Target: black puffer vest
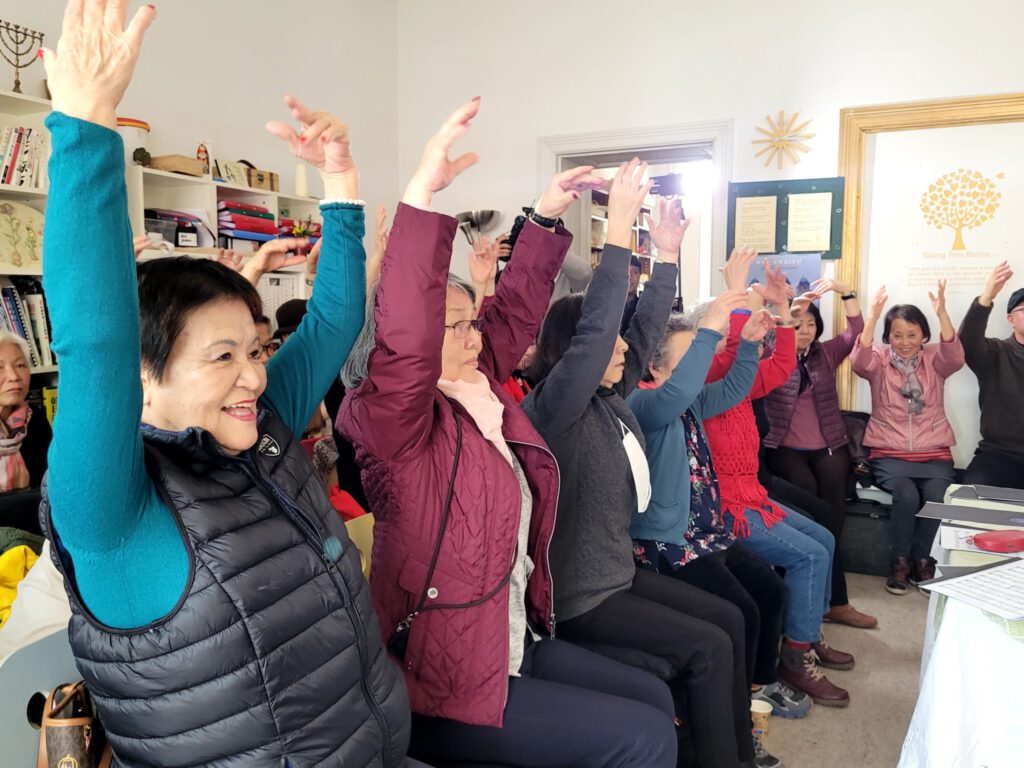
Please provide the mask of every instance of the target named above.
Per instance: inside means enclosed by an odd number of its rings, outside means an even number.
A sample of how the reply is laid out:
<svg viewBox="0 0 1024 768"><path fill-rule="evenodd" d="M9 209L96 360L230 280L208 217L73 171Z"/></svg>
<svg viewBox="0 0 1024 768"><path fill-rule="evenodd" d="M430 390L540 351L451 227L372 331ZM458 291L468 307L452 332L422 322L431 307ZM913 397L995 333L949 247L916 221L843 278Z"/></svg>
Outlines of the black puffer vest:
<svg viewBox="0 0 1024 768"><path fill-rule="evenodd" d="M93 694L119 764L127 766L238 766L384 768L403 765L409 736L409 705L401 672L386 654L357 551L328 500L304 450L285 425L269 413L261 413L258 445L240 457L226 457L206 431L167 433L144 427L148 470L182 530L190 558L190 575L185 594L169 615L144 628L124 631L102 626L84 608L73 588L68 587L73 614L68 631L78 666ZM45 493L40 515L66 585L71 585L58 539L53 536Z"/></svg>
<svg viewBox="0 0 1024 768"><path fill-rule="evenodd" d="M821 431L829 450L834 451L847 444L848 440L837 395L835 370L831 366L819 340L815 340L811 345L804 360L812 388L812 393ZM764 398L765 408L770 424L770 430L763 440L764 447L777 449L787 434L800 392L800 373L798 364L784 384L772 391Z"/></svg>

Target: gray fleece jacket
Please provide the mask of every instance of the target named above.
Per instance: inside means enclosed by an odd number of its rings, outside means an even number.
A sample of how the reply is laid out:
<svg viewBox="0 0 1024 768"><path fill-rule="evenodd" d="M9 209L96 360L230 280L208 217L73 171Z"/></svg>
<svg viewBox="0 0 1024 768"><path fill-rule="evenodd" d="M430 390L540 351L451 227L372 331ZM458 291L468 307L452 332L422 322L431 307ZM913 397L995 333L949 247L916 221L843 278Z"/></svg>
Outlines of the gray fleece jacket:
<svg viewBox="0 0 1024 768"><path fill-rule="evenodd" d="M677 266L665 263L657 263L624 338L629 346L622 381L611 390L599 386L612 355L628 287L629 250L607 245L586 295L577 331L566 354L521 404L557 459L561 475L558 515L550 550L556 617L565 621L585 614L616 592L630 588L635 573L629 524L638 502L619 420L643 443L642 430L624 399L637 386L663 333L675 294Z"/></svg>

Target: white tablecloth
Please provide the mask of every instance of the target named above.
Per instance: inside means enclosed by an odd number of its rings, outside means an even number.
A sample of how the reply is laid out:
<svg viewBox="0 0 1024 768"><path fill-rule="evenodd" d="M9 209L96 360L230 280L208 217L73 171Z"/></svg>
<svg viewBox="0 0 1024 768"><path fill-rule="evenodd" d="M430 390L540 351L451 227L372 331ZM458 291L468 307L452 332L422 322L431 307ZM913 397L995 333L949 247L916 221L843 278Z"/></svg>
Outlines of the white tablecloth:
<svg viewBox="0 0 1024 768"><path fill-rule="evenodd" d="M1010 636L1000 622L991 618L979 609L951 599L944 601L938 626L934 623L940 596L932 594L928 615L919 698L903 747L899 768L1024 768L1024 641ZM984 562L984 556L942 552L934 552L939 561L965 565Z"/></svg>

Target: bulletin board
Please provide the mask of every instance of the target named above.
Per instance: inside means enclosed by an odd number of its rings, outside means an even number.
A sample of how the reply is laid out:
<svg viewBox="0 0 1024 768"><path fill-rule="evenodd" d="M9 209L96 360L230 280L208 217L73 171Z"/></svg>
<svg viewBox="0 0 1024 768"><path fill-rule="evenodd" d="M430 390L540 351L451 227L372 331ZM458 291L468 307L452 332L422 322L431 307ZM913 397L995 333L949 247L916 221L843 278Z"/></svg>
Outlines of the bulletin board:
<svg viewBox="0 0 1024 768"><path fill-rule="evenodd" d="M821 252L822 259L833 260L841 258L844 207L845 179L841 177L829 178L730 183L728 201L727 252L738 246L750 245L765 253L786 253Z"/></svg>

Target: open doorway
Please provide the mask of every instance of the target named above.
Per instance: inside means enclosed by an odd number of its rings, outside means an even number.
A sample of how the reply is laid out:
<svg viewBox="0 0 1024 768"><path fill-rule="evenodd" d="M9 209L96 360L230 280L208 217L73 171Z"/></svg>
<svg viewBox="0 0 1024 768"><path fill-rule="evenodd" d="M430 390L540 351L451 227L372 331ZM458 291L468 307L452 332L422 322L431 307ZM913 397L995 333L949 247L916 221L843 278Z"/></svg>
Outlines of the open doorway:
<svg viewBox="0 0 1024 768"><path fill-rule="evenodd" d="M566 135L540 139L539 176L548 179L551 174L581 165L594 165L597 174L610 178L621 163L636 157L647 162L650 176L678 175L684 211L691 224L682 247L677 295L685 306L691 306L717 289L717 267L725 263L724 243L728 178L731 167L731 121L625 131ZM600 257L606 231L607 193L597 192L584 195L563 217L574 238L573 252L595 265ZM643 213L634 226L632 250L641 262L641 281L645 280L652 267L652 249ZM651 196L645 203L647 212L656 202Z"/></svg>

